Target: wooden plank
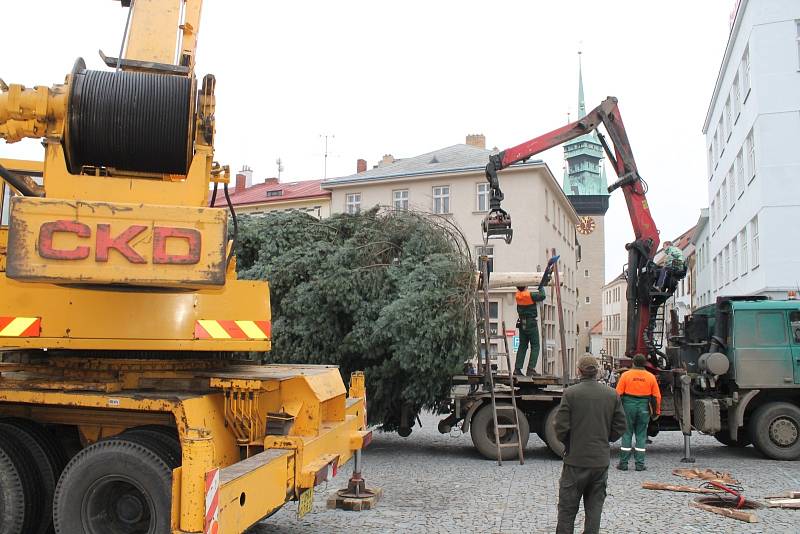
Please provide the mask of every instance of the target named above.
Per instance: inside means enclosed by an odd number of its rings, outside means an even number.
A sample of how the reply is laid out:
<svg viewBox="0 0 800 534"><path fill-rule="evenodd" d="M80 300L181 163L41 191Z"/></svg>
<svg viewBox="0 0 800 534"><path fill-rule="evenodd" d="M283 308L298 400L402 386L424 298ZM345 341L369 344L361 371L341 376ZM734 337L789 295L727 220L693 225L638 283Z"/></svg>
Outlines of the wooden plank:
<svg viewBox="0 0 800 534"><path fill-rule="evenodd" d="M489 279L489 289L511 288L515 288L519 286L538 286L540 283L544 274L543 272L492 272ZM548 285L553 285L554 282L552 278ZM478 277L481 274L476 272ZM563 277L563 272L559 274Z"/></svg>
<svg viewBox="0 0 800 534"><path fill-rule="evenodd" d="M708 494L721 493L723 490L715 489L699 488L694 486L676 485L644 481L641 486L643 489L693 493Z"/></svg>
<svg viewBox="0 0 800 534"><path fill-rule="evenodd" d="M759 522L758 517L752 513L739 510L723 508L704 504L694 501L690 501L689 506L700 510L704 510L713 513L745 522L751 523L755 523Z"/></svg>

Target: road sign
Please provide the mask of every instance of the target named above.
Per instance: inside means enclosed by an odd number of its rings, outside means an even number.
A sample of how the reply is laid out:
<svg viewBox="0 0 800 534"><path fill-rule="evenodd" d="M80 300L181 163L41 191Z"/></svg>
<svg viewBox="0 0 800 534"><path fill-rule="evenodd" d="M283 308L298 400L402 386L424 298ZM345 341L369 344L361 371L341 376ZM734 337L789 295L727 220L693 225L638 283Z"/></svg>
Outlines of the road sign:
<svg viewBox="0 0 800 534"><path fill-rule="evenodd" d="M516 330L512 329L508 329L505 331L506 335L506 336L511 337L515 335L516 334Z"/></svg>
<svg viewBox="0 0 800 534"><path fill-rule="evenodd" d="M520 344L520 340L519 336L514 336L513 339L512 346L514 351L518 350Z"/></svg>

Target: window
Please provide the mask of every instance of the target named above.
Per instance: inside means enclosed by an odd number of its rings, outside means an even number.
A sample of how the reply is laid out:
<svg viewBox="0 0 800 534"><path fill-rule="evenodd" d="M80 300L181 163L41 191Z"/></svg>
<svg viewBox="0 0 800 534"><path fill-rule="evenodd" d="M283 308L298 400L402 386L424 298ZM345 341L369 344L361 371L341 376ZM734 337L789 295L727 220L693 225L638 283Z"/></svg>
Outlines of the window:
<svg viewBox="0 0 800 534"><path fill-rule="evenodd" d="M743 276L747 273L749 268L748 247L748 238L747 225L745 225L741 231L739 238L739 242L741 249L740 255L741 261L741 275Z"/></svg>
<svg viewBox="0 0 800 534"><path fill-rule="evenodd" d="M717 260L716 256L713 260L712 277L712 287L717 287L718 274L717 270L718 268L717 264Z"/></svg>
<svg viewBox="0 0 800 534"><path fill-rule="evenodd" d="M275 197L282 196L283 191L281 190L270 190L266 192L266 197Z"/></svg>
<svg viewBox="0 0 800 534"><path fill-rule="evenodd" d="M733 125L731 113L732 113L731 107L730 96L726 101L724 111L724 116L726 136L726 142L730 138L732 131L732 125Z"/></svg>
<svg viewBox="0 0 800 534"><path fill-rule="evenodd" d="M394 190L392 194L393 208L400 210L407 210L409 206L409 191L406 189L402 190Z"/></svg>
<svg viewBox="0 0 800 534"><path fill-rule="evenodd" d="M450 213L450 186L435 186L433 189L433 212L439 214L445 214Z"/></svg>
<svg viewBox="0 0 800 534"><path fill-rule="evenodd" d="M738 121L741 109L741 105L739 89L739 78L738 73L734 79L731 92L733 99L733 111L734 123Z"/></svg>
<svg viewBox="0 0 800 534"><path fill-rule="evenodd" d="M545 191L545 218L546 220L550 220L550 207L549 196L549 192L546 188Z"/></svg>
<svg viewBox="0 0 800 534"><path fill-rule="evenodd" d="M740 197L744 192L745 185L744 178L744 173L745 175L744 166L743 153L741 149L736 157L735 164L735 168L734 173L735 173L738 190Z"/></svg>
<svg viewBox="0 0 800 534"><path fill-rule="evenodd" d="M745 141L745 150L747 154L747 171L748 183L750 183L755 176L756 172L756 166L754 148L754 142L753 131L751 130L747 137Z"/></svg>
<svg viewBox="0 0 800 534"><path fill-rule="evenodd" d="M724 111L719 121L718 126L718 130L720 134L719 141L719 151L720 157L724 153L726 145L727 136L726 131L726 123L724 119Z"/></svg>
<svg viewBox="0 0 800 534"><path fill-rule="evenodd" d="M585 321L585 328L589 328L589 321Z"/></svg>
<svg viewBox="0 0 800 534"><path fill-rule="evenodd" d="M591 300L589 296L586 296L585 299L585 303L591 303Z"/></svg>
<svg viewBox="0 0 800 534"><path fill-rule="evenodd" d="M796 29L797 37L796 37L798 53L798 69L800 69L800 20L799 20L797 21L796 22Z"/></svg>
<svg viewBox="0 0 800 534"><path fill-rule="evenodd" d="M730 245L731 251L731 279L735 280L739 277L738 256L738 249L737 236L732 240Z"/></svg>
<svg viewBox="0 0 800 534"><path fill-rule="evenodd" d="M716 165L720 151L719 150L719 131L717 130L714 135L713 140L713 152L714 166L716 169Z"/></svg>
<svg viewBox="0 0 800 534"><path fill-rule="evenodd" d="M360 212L361 204L361 193L347 193L346 196L346 204L345 209L346 213L351 214L355 214Z"/></svg>
<svg viewBox="0 0 800 534"><path fill-rule="evenodd" d="M584 271L584 277L587 278L589 277L589 271L590 270L586 269Z"/></svg>
<svg viewBox="0 0 800 534"><path fill-rule="evenodd" d="M754 269L759 266L759 238L758 219L758 215L752 219L750 223L751 229L750 228L751 241L752 268Z"/></svg>
<svg viewBox="0 0 800 534"><path fill-rule="evenodd" d="M730 281L730 259L729 246L725 246L723 253L723 281L726 286Z"/></svg>
<svg viewBox="0 0 800 534"><path fill-rule="evenodd" d="M734 174L733 175L734 170L732 167L728 175L727 180L728 178L729 194L730 204L731 210L736 202L737 195L736 194L736 182Z"/></svg>
<svg viewBox="0 0 800 534"><path fill-rule="evenodd" d="M748 96L751 89L750 63L749 58L749 45L745 50L743 55L741 64L742 76L742 90L743 96L742 100L746 101Z"/></svg>
<svg viewBox="0 0 800 534"><path fill-rule="evenodd" d="M727 216L728 208L727 180L727 175L723 180L720 187L721 201L722 201L721 208L721 213L723 219Z"/></svg>
<svg viewBox="0 0 800 534"><path fill-rule="evenodd" d="M716 228L715 222L717 222L717 202L714 198L711 202L711 208L709 211L709 216L711 220L711 228Z"/></svg>
<svg viewBox="0 0 800 534"><path fill-rule="evenodd" d="M708 169L708 175L710 181L713 171L713 157L712 148L713 147L709 146L708 151L708 163L707 161Z"/></svg>
<svg viewBox="0 0 800 534"><path fill-rule="evenodd" d="M484 212L489 210L489 183L477 183L477 205L476 209L480 212Z"/></svg>

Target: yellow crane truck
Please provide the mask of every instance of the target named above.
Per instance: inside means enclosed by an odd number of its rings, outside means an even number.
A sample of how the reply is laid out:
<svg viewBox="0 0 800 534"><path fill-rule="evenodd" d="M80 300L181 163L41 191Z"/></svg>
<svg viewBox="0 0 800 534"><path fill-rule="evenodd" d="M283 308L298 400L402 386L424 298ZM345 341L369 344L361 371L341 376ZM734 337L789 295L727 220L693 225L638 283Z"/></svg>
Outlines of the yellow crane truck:
<svg viewBox="0 0 800 534"><path fill-rule="evenodd" d="M271 349L269 293L267 282L237 280L233 247L236 220L232 208L209 207L211 183L227 199L228 170L214 161L215 77L194 78L201 0L120 0L129 13L120 58L101 56L109 69L89 71L79 58L62 84L29 88L0 81L0 137L8 143L29 137L43 140L43 162L0 159L0 357L0 534L75 533L103 534L241 532L295 498L307 511L314 486L327 479L369 442L363 374L353 374L348 393L337 368L328 366L256 365L235 360L238 353ZM234 217L233 239L228 238L229 210Z"/></svg>

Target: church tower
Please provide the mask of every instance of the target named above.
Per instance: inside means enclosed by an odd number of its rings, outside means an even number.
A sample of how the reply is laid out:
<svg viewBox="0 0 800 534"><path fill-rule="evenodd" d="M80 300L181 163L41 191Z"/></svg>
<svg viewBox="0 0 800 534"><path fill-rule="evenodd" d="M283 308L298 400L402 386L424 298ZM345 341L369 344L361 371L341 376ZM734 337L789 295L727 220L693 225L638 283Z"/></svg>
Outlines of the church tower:
<svg viewBox="0 0 800 534"><path fill-rule="evenodd" d="M595 130L564 145L565 168L562 188L581 219L577 228L581 257L577 272L578 308L576 316L579 334L577 348L578 355L590 350L589 332L593 326L602 320L602 288L605 283L605 258L604 217L608 208L609 198L606 176L603 165L603 150ZM578 115L582 119L586 114L582 77L581 52L579 52Z"/></svg>

